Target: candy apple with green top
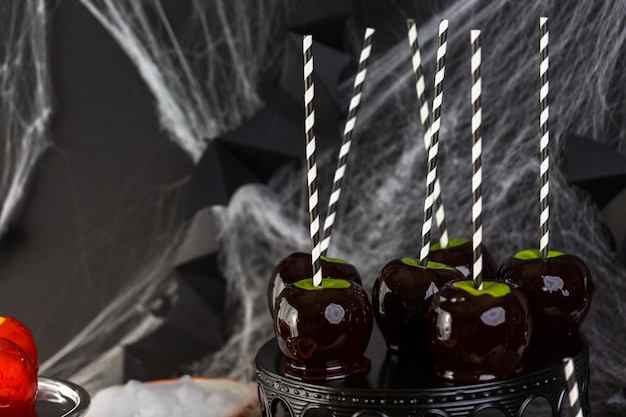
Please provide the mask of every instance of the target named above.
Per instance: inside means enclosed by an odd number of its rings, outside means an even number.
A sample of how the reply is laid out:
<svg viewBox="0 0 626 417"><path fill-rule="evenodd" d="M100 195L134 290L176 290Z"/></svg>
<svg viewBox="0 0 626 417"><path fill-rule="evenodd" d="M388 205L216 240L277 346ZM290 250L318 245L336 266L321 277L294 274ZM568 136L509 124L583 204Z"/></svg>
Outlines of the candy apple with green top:
<svg viewBox="0 0 626 417"><path fill-rule="evenodd" d="M519 288L527 298L530 310L535 323L535 334L538 338L555 340L565 338L576 333L578 328L588 313L593 293L594 287L589 269L581 259L573 255L555 251L548 251L547 258L541 257L539 249L528 249L518 252L512 257L505 261L498 272L498 280L506 282Z"/></svg>
<svg viewBox="0 0 626 417"><path fill-rule="evenodd" d="M285 375L302 381L318 381L339 379L366 372L370 369L370 360L363 356L369 342L373 326L372 308L366 293L361 286L352 281L341 279L324 278L319 286L314 285L312 279L305 279L286 286L276 300L274 324L275 332L279 347L286 359L282 370Z"/></svg>
<svg viewBox="0 0 626 417"><path fill-rule="evenodd" d="M274 314L275 301L280 293L287 285L313 276L312 257L310 253L298 252L294 252L279 262L272 271L267 293L268 306L273 317ZM354 265L340 259L321 256L320 260L323 276L332 277L338 279L346 279L362 285L362 281L358 271Z"/></svg>
<svg viewBox="0 0 626 417"><path fill-rule="evenodd" d="M431 245L429 259L433 261L448 265L454 267L463 273L464 277L471 278L472 274L473 254L472 241L467 238L454 238L449 241L448 247L442 248L440 243L438 242ZM482 272L484 279L491 280L495 279L498 268L492 256L483 243L481 244L483 260L483 268Z"/></svg>
<svg viewBox="0 0 626 417"><path fill-rule="evenodd" d="M435 369L438 376L455 382L468 383L492 381L513 377L522 371L532 332L532 321L526 299L520 291L505 283L493 281L483 281L481 289L476 289L473 280L459 280L448 283L434 296L427 315L427 331L430 344L436 362Z"/></svg>
<svg viewBox="0 0 626 417"><path fill-rule="evenodd" d="M402 258L390 261L381 270L377 277L373 286L372 299L375 320L384 338L389 351L401 355L412 355L421 350L427 350L425 319L432 297L443 285L452 280L464 278L462 273L455 268L435 262L429 261L425 267L421 265L419 260L414 258Z"/></svg>

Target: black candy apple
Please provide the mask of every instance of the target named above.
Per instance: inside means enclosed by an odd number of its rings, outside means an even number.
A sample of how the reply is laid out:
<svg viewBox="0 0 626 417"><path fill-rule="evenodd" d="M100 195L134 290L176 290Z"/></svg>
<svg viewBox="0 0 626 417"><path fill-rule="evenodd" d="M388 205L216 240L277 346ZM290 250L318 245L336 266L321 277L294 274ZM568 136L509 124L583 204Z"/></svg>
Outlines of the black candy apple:
<svg viewBox="0 0 626 417"><path fill-rule="evenodd" d="M450 240L447 248L442 248L439 242L435 243L431 246L429 258L430 260L454 267L463 273L465 278L471 278L472 274L473 258L473 250L471 240L466 238L455 238ZM483 260L483 267L482 274L484 279L489 280L495 280L498 268L491 254L484 245L481 245Z"/></svg>
<svg viewBox="0 0 626 417"><path fill-rule="evenodd" d="M403 258L390 261L380 271L373 286L372 299L375 320L385 340L388 350L399 355L415 355L418 351L428 350L426 340L425 316L428 310L432 296L448 281L464 278L461 272L449 266L429 261L427 267L421 266L418 259L410 258Z"/></svg>
<svg viewBox="0 0 626 417"><path fill-rule="evenodd" d="M532 331L532 321L526 300L521 292L505 283L493 281L484 281L482 290L475 290L473 280L460 280L448 283L434 296L427 317L427 329L429 341L435 360L435 371L438 376L455 382L470 383L493 381L512 377L523 370L523 361L527 353Z"/></svg>
<svg viewBox="0 0 626 417"><path fill-rule="evenodd" d="M286 376L304 381L318 381L338 379L366 372L370 370L370 361L363 355L369 343L373 326L372 308L366 293L361 286L352 281L340 279L323 278L321 286L314 286L312 279L305 279L289 285L280 293L276 301L274 324L275 332L279 347L286 359L282 371Z"/></svg>
<svg viewBox="0 0 626 417"><path fill-rule="evenodd" d="M535 325L535 334L538 338L554 340L565 338L576 333L578 328L584 319L589 309L593 293L594 287L589 269L581 259L573 255L555 251L549 251L547 258L542 258L538 249L527 249L517 253L503 264L498 272L498 280L517 286L525 294Z"/></svg>
<svg viewBox="0 0 626 417"><path fill-rule="evenodd" d="M268 306L273 317L274 314L275 300L279 294L287 285L313 276L312 257L310 253L294 252L279 262L273 269L268 286L267 297ZM323 276L350 280L362 286L362 280L355 266L343 260L334 258L330 258L322 256L320 260Z"/></svg>

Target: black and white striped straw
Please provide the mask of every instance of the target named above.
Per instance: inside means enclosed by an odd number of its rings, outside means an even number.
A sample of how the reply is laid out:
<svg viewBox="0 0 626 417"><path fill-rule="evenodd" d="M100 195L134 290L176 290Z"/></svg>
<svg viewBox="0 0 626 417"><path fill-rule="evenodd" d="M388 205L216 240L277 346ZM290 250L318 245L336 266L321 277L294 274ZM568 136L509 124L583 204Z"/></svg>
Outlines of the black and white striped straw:
<svg viewBox="0 0 626 417"><path fill-rule="evenodd" d="M361 94L367 71L367 65L371 52L372 37L375 31L373 28L366 28L356 76L354 82L352 96L349 106L348 117L344 129L342 143L340 149L326 216L324 223L321 246L321 255L325 256L330 245L331 235L341 191L351 145L352 134L356 124L357 113L361 99Z"/></svg>
<svg viewBox="0 0 626 417"><path fill-rule="evenodd" d="M417 35L417 27L414 19L407 19L408 36L412 54L412 64L413 70L416 80L416 91L420 109L419 108L420 119L423 129L424 145L427 153L430 145L430 115L428 102L425 95L425 83L424 76L421 64L421 55ZM439 177L435 179L433 195L435 214L435 220L439 231L441 248L446 248L449 244L449 237L445 219L445 214Z"/></svg>
<svg viewBox="0 0 626 417"><path fill-rule="evenodd" d="M563 359L564 365L564 375L567 387L568 392L568 396L572 417L584 417L581 405L578 385L575 374L575 369L573 359L570 357Z"/></svg>
<svg viewBox="0 0 626 417"><path fill-rule="evenodd" d="M481 95L481 59L480 30L470 30L471 52L471 113L472 149L472 224L473 235L472 237L473 251L473 269L472 267L474 286L477 289L482 290L482 278L483 260L481 247L482 243L482 140L481 128L482 120Z"/></svg>
<svg viewBox="0 0 626 417"><path fill-rule="evenodd" d="M548 100L549 90L548 70L549 66L548 45L549 41L548 20L545 16L540 18L540 137L540 182L541 186L540 191L540 253L543 258L548 258L549 234L549 131L548 124L549 114L549 104Z"/></svg>
<svg viewBox="0 0 626 417"><path fill-rule="evenodd" d="M322 282L322 275L320 258L321 254L320 235L320 222L318 210L317 167L315 158L316 142L314 133L315 115L313 104L314 94L313 72L312 39L312 35L303 35L303 42L304 72L304 96L305 118L306 157L307 165L307 185L309 209L310 232L312 247L313 285L320 286Z"/></svg>
<svg viewBox="0 0 626 417"><path fill-rule="evenodd" d="M430 144L428 153L427 170L426 197L424 203L424 219L422 227L422 238L420 254L420 264L425 267L428 263L428 259L430 250L430 234L432 226L432 214L434 186L437 173L438 137L441 121L441 108L443 96L442 86L445 74L445 57L447 46L447 38L448 20L442 19L439 26L437 57L436 67L435 82L430 140Z"/></svg>

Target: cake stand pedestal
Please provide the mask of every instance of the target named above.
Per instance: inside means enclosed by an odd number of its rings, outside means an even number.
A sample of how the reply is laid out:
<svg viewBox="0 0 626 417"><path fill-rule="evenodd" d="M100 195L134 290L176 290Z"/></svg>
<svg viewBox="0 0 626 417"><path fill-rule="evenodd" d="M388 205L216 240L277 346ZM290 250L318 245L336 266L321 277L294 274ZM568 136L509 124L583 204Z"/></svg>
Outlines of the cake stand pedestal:
<svg viewBox="0 0 626 417"><path fill-rule="evenodd" d="M549 403L553 417L565 417L564 407L568 402L567 389L563 373L563 358L569 356L574 359L584 417L590 417L589 386L589 348L584 335L578 335L559 345L530 349L526 369L517 377L500 381L475 384L453 384L440 379L434 374L432 357L427 354L421 355L420 360L405 360L388 353L383 338L375 328L365 356L371 360L372 366L368 373L340 380L315 383L298 381L284 376L280 371L285 360L275 340L268 341L258 351L256 361L258 390L263 417L393 417L514 417L531 415L525 412L532 401L539 397L545 399Z"/></svg>

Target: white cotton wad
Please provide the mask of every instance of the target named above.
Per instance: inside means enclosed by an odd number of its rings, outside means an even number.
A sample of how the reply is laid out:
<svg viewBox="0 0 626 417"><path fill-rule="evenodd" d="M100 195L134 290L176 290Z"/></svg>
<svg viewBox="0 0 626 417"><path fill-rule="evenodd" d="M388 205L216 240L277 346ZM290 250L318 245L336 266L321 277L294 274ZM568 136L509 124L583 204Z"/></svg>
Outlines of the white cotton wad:
<svg viewBox="0 0 626 417"><path fill-rule="evenodd" d="M179 379L150 383L130 381L124 385L117 385L103 389L94 395L87 417L195 417L239 417L259 415L255 384L224 379L192 379L188 375Z"/></svg>

